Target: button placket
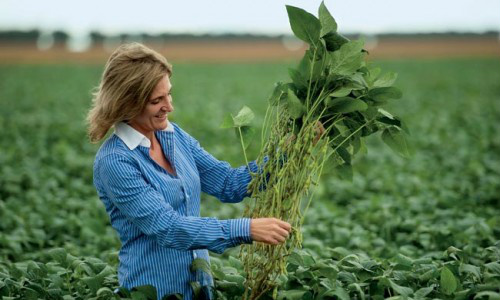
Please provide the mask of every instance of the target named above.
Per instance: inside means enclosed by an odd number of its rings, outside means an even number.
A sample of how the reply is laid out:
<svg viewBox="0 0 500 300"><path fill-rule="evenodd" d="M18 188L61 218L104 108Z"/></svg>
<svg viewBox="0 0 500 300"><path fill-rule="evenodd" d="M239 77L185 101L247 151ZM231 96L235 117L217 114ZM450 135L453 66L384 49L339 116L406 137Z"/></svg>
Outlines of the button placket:
<svg viewBox="0 0 500 300"><path fill-rule="evenodd" d="M185 189L185 184L181 178L180 181L180 189L181 189L184 200L185 205L186 209L186 214L187 216L191 215L190 212L190 206L189 208L190 200L189 194L186 188Z"/></svg>

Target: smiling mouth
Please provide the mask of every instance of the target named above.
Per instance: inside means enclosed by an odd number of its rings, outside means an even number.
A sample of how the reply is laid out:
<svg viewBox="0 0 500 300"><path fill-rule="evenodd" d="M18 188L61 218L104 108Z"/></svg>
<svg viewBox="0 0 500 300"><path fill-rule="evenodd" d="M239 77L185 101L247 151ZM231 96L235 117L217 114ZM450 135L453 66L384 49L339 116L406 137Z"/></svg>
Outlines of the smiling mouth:
<svg viewBox="0 0 500 300"><path fill-rule="evenodd" d="M156 118L160 119L164 120L162 119L166 119L167 115L165 114L166 115L156 116L155 115Z"/></svg>

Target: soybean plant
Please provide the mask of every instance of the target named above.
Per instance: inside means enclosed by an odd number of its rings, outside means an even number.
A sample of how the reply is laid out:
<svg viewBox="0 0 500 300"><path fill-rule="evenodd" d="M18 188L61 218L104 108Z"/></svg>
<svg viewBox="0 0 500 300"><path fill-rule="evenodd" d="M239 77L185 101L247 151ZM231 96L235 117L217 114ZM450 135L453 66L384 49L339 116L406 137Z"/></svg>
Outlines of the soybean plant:
<svg viewBox="0 0 500 300"><path fill-rule="evenodd" d="M351 162L354 155L366 148L363 138L382 130L382 140L402 156L408 156L410 152L404 132L406 128L401 120L380 107L389 100L400 98L402 93L392 85L396 79L396 73L381 74L380 69L372 67L364 61L367 53L363 48L363 40L350 40L337 33L337 23L322 2L319 8L319 18L297 7L286 6L292 30L297 37L310 45L297 67L289 70L291 82L286 83L278 82L270 98L261 134L262 146L257 162L262 167L253 177L248 189L254 201L246 209L244 216L252 218L273 217L288 221L292 226L292 234L286 242L276 246L257 243L241 247L241 257L246 275L244 299L257 299L272 290L273 299L277 296L279 275L286 274L286 258L296 248L301 247L302 239L300 228L304 221L304 215L313 197L310 187L318 183L324 167L331 168L339 173L352 174ZM244 140L253 113L246 107L236 116L225 120L225 127L236 127L244 152L246 147ZM318 127L325 127L322 135L318 136Z"/></svg>

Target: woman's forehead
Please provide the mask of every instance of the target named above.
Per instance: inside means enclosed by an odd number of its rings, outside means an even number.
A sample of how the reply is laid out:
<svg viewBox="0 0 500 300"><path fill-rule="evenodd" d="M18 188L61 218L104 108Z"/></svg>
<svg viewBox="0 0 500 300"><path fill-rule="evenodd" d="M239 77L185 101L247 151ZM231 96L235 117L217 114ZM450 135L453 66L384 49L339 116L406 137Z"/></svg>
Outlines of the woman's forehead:
<svg viewBox="0 0 500 300"><path fill-rule="evenodd" d="M152 96L153 98L162 96L169 93L168 92L172 89L172 84L171 84L169 79L168 76L166 76L160 80L153 91Z"/></svg>

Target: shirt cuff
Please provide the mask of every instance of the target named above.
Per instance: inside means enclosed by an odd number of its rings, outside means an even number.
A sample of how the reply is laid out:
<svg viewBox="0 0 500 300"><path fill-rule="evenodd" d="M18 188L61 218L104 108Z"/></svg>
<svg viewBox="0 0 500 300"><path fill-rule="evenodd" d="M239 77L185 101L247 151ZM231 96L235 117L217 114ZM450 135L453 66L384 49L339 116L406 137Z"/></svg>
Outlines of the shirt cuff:
<svg viewBox="0 0 500 300"><path fill-rule="evenodd" d="M233 242L235 246L241 244L251 244L252 242L250 227L251 219L249 218L242 218L238 219L229 219L230 238Z"/></svg>
<svg viewBox="0 0 500 300"><path fill-rule="evenodd" d="M253 160L248 163L249 170L253 173L257 173L259 171L259 167L256 162L257 161Z"/></svg>

